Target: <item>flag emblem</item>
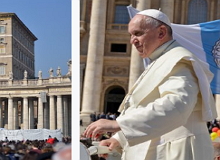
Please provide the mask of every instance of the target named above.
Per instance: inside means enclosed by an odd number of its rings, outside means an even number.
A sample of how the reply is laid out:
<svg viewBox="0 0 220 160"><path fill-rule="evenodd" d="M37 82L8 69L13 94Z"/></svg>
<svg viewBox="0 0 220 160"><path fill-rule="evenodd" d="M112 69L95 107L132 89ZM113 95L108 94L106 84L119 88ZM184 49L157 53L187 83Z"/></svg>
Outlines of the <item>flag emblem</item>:
<svg viewBox="0 0 220 160"><path fill-rule="evenodd" d="M216 43L214 47L213 48L212 52L214 59L215 62L219 69L220 67L220 38Z"/></svg>

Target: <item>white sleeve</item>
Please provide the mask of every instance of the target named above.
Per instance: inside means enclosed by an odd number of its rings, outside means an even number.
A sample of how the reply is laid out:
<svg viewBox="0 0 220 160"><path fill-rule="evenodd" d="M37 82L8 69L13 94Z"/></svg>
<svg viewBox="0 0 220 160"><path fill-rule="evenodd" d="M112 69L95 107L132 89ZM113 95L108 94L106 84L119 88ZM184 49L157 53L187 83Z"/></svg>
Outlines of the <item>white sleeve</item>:
<svg viewBox="0 0 220 160"><path fill-rule="evenodd" d="M117 132L111 137L114 138L119 142L121 147L122 147L123 149L126 144L126 139L122 131L119 131Z"/></svg>

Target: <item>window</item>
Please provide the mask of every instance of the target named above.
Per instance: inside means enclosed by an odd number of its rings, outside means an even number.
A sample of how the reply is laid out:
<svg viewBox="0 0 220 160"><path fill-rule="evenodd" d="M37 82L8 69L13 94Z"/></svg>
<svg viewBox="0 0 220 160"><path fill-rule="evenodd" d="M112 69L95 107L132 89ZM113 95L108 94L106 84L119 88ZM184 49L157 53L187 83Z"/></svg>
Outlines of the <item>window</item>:
<svg viewBox="0 0 220 160"><path fill-rule="evenodd" d="M127 45L125 44L111 44L111 52L125 52L127 51L126 47L127 49Z"/></svg>
<svg viewBox="0 0 220 160"><path fill-rule="evenodd" d="M114 23L117 24L128 24L129 20L129 16L127 8L127 6L123 5L116 5L115 8L115 14Z"/></svg>
<svg viewBox="0 0 220 160"><path fill-rule="evenodd" d="M0 75L5 75L5 65L1 64L0 65Z"/></svg>
<svg viewBox="0 0 220 160"><path fill-rule="evenodd" d="M5 41L5 39L4 38L0 38L0 43L4 43Z"/></svg>
<svg viewBox="0 0 220 160"><path fill-rule="evenodd" d="M0 34L5 33L5 26L0 26Z"/></svg>
<svg viewBox="0 0 220 160"><path fill-rule="evenodd" d="M188 21L188 24L194 24L204 22L208 21L207 20L207 1L205 0L191 0L189 3Z"/></svg>
<svg viewBox="0 0 220 160"><path fill-rule="evenodd" d="M0 45L0 54L3 53L5 53L5 46L4 45Z"/></svg>
<svg viewBox="0 0 220 160"><path fill-rule="evenodd" d="M5 20L0 20L0 24L6 25L8 24L3 21Z"/></svg>

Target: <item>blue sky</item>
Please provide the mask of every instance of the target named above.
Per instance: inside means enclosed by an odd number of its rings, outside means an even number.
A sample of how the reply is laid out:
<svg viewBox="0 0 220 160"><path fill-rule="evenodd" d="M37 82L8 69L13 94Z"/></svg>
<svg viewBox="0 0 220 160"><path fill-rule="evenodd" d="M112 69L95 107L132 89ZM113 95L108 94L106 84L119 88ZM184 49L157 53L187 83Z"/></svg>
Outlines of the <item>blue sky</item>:
<svg viewBox="0 0 220 160"><path fill-rule="evenodd" d="M38 39L35 43L35 76L38 76L38 72L40 69L43 73L43 78L48 78L49 76L48 70L53 67L55 75L56 69L60 67L62 71L62 75L65 75L68 71L67 62L71 57L73 66L72 69L72 73L74 74L74 78L72 78L72 96L74 100L72 102L73 108L72 113L74 120L72 118L72 127L74 127L74 132L71 132L76 135L72 137L72 144L79 144L79 135L78 137L79 129L79 105L80 107L79 98L79 88L80 84L79 79L79 39L80 36L79 31L79 0L70 0L0 0L0 12L10 12L15 13L21 20ZM74 145L74 155L75 159L79 159L79 145ZM74 58L71 56L74 55Z"/></svg>
<svg viewBox="0 0 220 160"><path fill-rule="evenodd" d="M60 66L62 75L65 75L68 71L67 61L71 58L71 0L1 0L0 8L0 12L11 12L16 14L20 19L38 39L35 43L35 76L38 76L38 71L41 70L44 78L48 78L49 76L48 70L51 68L54 70L54 76L56 73L56 69Z"/></svg>

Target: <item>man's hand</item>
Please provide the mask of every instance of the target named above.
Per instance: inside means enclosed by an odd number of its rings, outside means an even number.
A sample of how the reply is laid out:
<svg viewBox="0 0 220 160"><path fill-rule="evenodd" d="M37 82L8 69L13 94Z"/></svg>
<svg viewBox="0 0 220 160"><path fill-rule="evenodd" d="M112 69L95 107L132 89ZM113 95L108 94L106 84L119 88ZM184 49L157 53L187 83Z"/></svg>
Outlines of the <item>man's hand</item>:
<svg viewBox="0 0 220 160"><path fill-rule="evenodd" d="M97 137L98 134L101 134L107 132L115 132L120 130L120 128L117 122L117 121L114 120L100 119L99 120L92 123L87 127L83 134L85 136L88 138L92 138Z"/></svg>
<svg viewBox="0 0 220 160"><path fill-rule="evenodd" d="M109 150L112 151L117 147L121 145L120 144L115 138L109 138L111 139L102 140L99 144L99 146L108 146ZM108 154L100 154L97 156L105 158L105 160L108 156Z"/></svg>

